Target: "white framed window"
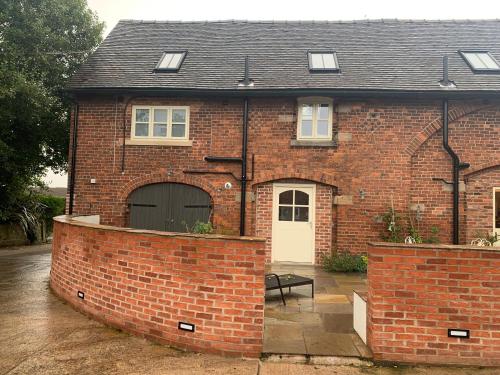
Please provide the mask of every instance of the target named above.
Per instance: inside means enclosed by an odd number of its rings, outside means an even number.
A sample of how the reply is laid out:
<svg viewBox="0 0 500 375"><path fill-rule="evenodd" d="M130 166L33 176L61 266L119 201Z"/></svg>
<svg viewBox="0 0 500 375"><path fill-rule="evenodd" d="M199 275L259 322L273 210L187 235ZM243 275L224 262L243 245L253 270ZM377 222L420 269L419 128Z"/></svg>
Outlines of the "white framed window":
<svg viewBox="0 0 500 375"><path fill-rule="evenodd" d="M339 72L339 67L336 53L333 51L309 51L308 54L309 71L328 72Z"/></svg>
<svg viewBox="0 0 500 375"><path fill-rule="evenodd" d="M489 51L459 51L459 52L466 62L474 72L492 73L496 73L500 72L500 65L497 60L493 57Z"/></svg>
<svg viewBox="0 0 500 375"><path fill-rule="evenodd" d="M297 140L309 140L313 141L322 140L332 140L333 99L328 98L303 98L298 100L298 109Z"/></svg>
<svg viewBox="0 0 500 375"><path fill-rule="evenodd" d="M140 140L155 140L159 141L176 140L180 141L189 139L189 106L141 106L137 105L132 107L132 116L131 139Z"/></svg>
<svg viewBox="0 0 500 375"><path fill-rule="evenodd" d="M164 71L177 72L180 68L187 54L187 51L165 51L162 55L156 67L156 71Z"/></svg>

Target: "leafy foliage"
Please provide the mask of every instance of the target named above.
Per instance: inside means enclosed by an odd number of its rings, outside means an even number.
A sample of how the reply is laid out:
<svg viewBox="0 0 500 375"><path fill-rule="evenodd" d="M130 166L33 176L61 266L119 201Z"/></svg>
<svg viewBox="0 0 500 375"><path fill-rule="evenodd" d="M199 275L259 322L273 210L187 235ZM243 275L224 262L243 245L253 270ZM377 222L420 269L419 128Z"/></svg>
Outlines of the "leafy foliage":
<svg viewBox="0 0 500 375"><path fill-rule="evenodd" d="M382 215L382 220L385 225L385 230L382 236L382 240L389 242L404 242L403 233L403 228L401 222L401 216L397 213L393 207L389 207L387 211Z"/></svg>
<svg viewBox="0 0 500 375"><path fill-rule="evenodd" d="M69 78L100 42L103 26L88 8L85 0L0 0L0 222L12 220L13 215L24 213L22 207L32 206L33 202L26 201L30 188L40 184L40 178L48 167L59 171L65 169L68 150L69 110L71 106L70 100L63 90Z"/></svg>
<svg viewBox="0 0 500 375"><path fill-rule="evenodd" d="M436 244L439 243L439 229L436 225L431 227L431 233L429 237L425 237L421 234L420 227L421 217L418 213L412 213L410 210L406 216L407 222L407 226L404 226L402 217L391 205L385 213L379 216L384 224L384 229L380 236L384 241L398 243L404 243L406 236L410 236L417 244L424 243Z"/></svg>
<svg viewBox="0 0 500 375"><path fill-rule="evenodd" d="M368 258L365 256L357 254L352 254L347 251L343 252L339 252L323 257L323 267L326 271L331 272L367 272Z"/></svg>
<svg viewBox="0 0 500 375"><path fill-rule="evenodd" d="M38 202L43 205L43 209L39 218L44 221L48 232L51 233L52 231L53 223L52 221L53 217L64 214L65 206L65 198L59 197L39 194L37 197Z"/></svg>
<svg viewBox="0 0 500 375"><path fill-rule="evenodd" d="M213 227L211 223L209 222L204 222L196 221L191 231L193 232L191 233L204 234L208 234L213 233Z"/></svg>

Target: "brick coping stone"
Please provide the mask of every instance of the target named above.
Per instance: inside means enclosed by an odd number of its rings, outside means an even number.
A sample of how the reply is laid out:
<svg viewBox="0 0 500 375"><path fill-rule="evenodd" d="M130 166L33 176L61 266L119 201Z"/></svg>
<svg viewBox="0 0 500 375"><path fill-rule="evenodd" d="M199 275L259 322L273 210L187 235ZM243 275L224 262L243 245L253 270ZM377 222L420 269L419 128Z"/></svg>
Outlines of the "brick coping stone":
<svg viewBox="0 0 500 375"><path fill-rule="evenodd" d="M129 233L134 233L166 237L173 237L180 238L178 237L196 238L217 239L230 240L266 242L264 238L249 236L222 235L220 234L199 234L191 233L169 232L141 229L137 229L107 225L97 224L85 222L75 219L77 217L82 217L82 215L61 215L53 218L53 220L58 222L81 226L98 229L113 231L119 231Z"/></svg>
<svg viewBox="0 0 500 375"><path fill-rule="evenodd" d="M414 249L423 249L446 250L470 250L483 251L500 252L500 247L496 246L486 246L462 245L440 244L407 244L403 243L383 242L369 242L368 245L372 247L383 248L398 248L405 249L403 248Z"/></svg>

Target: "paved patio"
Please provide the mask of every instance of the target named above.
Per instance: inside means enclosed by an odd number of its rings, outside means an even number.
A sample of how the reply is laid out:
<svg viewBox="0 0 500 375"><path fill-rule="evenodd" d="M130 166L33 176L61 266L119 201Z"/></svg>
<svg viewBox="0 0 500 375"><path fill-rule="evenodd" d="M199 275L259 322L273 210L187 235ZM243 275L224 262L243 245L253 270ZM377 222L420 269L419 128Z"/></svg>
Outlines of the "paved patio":
<svg viewBox="0 0 500 375"><path fill-rule="evenodd" d="M318 267L304 265L274 264L268 267L266 272L280 275L289 273L312 278L315 284L315 297L311 299L311 285L291 288L291 294L286 288L285 292L286 306L282 303L279 290L267 291L266 296L264 346L264 353L301 354L371 358L371 354L368 348L354 331L353 326L353 290L367 290L366 275L355 273L329 273Z"/></svg>

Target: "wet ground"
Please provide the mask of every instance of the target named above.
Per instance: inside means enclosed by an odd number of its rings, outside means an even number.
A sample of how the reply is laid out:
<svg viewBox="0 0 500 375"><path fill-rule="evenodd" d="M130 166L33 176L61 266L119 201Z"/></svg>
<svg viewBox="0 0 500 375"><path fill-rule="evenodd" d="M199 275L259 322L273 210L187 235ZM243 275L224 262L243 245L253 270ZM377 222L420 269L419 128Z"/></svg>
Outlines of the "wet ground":
<svg viewBox="0 0 500 375"><path fill-rule="evenodd" d="M318 267L304 265L274 264L267 268L266 272L280 275L289 274L303 276L313 279L315 292L312 299L311 286L307 285L285 289L285 306L282 301L278 290L268 291L266 295L264 353L277 353L340 356L370 358L371 354L368 348L354 331L353 326L353 290L367 291L366 274L354 273L329 273Z"/></svg>
<svg viewBox="0 0 500 375"><path fill-rule="evenodd" d="M164 346L158 345L102 325L87 318L74 310L51 293L48 284L50 268L50 246L45 245L21 248L0 249L0 375L27 374L33 375L92 374L171 374L182 375L187 374L261 375L326 374L349 375L421 375L425 374L444 375L496 375L499 370L483 369L474 369L411 367L398 368L305 365L301 364L260 362L256 360L231 359L193 353L186 353Z"/></svg>

